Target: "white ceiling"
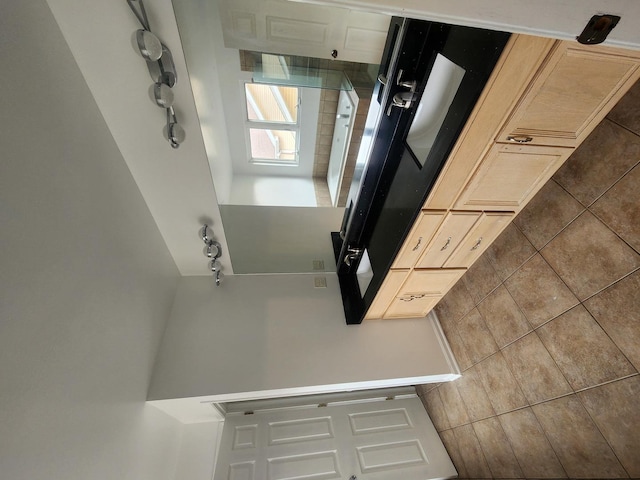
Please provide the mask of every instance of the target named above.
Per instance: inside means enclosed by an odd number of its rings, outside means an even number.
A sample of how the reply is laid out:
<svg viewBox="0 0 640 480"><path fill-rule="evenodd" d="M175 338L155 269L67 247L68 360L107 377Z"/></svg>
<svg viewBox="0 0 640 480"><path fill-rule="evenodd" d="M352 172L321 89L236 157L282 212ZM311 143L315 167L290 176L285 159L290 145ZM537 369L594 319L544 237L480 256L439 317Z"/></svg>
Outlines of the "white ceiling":
<svg viewBox="0 0 640 480"><path fill-rule="evenodd" d="M174 89L178 119L187 132L187 140L178 150L172 149L162 135L165 119L164 111L153 104L148 93L151 81L143 60L133 49L130 38L140 25L124 0L47 0L50 7L119 148L182 275L209 275L206 260L202 253L203 245L197 234L203 219L211 220L225 251L228 252L209 164L221 160L228 164L229 157L224 118L221 108L212 107L213 123L218 125L213 137L207 139L206 150L202 135L171 0L147 0L146 6L152 29L173 52L179 79ZM370 10L507 30L542 34L563 38L573 38L592 14L601 12L603 2L595 0L497 0L446 2L439 0L321 0L315 3L355 6ZM613 32L608 43L640 48L640 32L635 21L640 19L640 2L633 0L610 0L606 2L606 13L622 14L623 19ZM226 271L231 272L230 258L226 254L221 260ZM208 12L205 0L192 0ZM219 98L219 92L212 98Z"/></svg>

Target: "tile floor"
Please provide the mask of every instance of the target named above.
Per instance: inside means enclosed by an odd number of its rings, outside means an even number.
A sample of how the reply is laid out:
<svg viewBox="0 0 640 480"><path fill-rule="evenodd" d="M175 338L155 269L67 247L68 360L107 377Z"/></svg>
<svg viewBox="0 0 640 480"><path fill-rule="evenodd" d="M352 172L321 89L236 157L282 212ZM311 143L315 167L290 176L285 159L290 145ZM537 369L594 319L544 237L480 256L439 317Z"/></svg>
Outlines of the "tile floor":
<svg viewBox="0 0 640 480"><path fill-rule="evenodd" d="M419 392L461 478L640 478L640 252L640 81L624 98L507 229L435 308L463 374L459 380L447 384L419 386Z"/></svg>

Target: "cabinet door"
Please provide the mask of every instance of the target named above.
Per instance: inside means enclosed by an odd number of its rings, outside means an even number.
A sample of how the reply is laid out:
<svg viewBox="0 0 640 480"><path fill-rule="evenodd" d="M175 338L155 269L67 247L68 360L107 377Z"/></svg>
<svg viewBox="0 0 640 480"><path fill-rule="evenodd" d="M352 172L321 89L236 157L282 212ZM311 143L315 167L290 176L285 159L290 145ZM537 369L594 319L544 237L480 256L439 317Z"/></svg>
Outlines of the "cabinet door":
<svg viewBox="0 0 640 480"><path fill-rule="evenodd" d="M554 51L545 65L534 80L498 136L497 141L501 142L528 143L534 145L549 145L577 147L640 76L640 52L596 46L583 46L574 42L564 41L557 43Z"/></svg>
<svg viewBox="0 0 640 480"><path fill-rule="evenodd" d="M461 209L496 210L510 210L519 211L535 194L571 154L573 150L569 148L495 144L489 151L456 202L455 207Z"/></svg>
<svg viewBox="0 0 640 480"><path fill-rule="evenodd" d="M444 220L438 231L429 244L418 263L418 268L436 268L441 267L447 259L465 237L479 218L482 212L450 212Z"/></svg>
<svg viewBox="0 0 640 480"><path fill-rule="evenodd" d="M422 211L419 216L395 260L392 268L412 268L416 263L435 234L438 228L446 215L446 211Z"/></svg>
<svg viewBox="0 0 640 480"><path fill-rule="evenodd" d="M464 273L467 269L428 269L424 270L413 270L409 275L384 315L384 318L413 318L426 316L429 312Z"/></svg>
<svg viewBox="0 0 640 480"><path fill-rule="evenodd" d="M514 213L510 212L488 212L483 214L481 218L467 236L444 264L445 267L470 267L477 259L507 226L514 217Z"/></svg>
<svg viewBox="0 0 640 480"><path fill-rule="evenodd" d="M372 303L364 316L364 320L381 319L389 306L395 298L398 291L409 274L409 270L403 270L391 269L386 276Z"/></svg>

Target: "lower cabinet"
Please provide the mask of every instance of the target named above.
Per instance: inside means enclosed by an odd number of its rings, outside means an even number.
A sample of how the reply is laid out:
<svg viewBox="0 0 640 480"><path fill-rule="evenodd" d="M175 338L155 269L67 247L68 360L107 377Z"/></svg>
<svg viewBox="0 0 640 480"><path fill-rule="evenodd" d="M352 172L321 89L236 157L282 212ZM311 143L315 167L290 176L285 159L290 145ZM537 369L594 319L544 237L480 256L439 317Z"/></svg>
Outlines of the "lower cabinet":
<svg viewBox="0 0 640 480"><path fill-rule="evenodd" d="M572 148L527 145L495 144L490 149L471 179L465 187L455 204L455 209L494 210L520 210L525 205L573 152Z"/></svg>
<svg viewBox="0 0 640 480"><path fill-rule="evenodd" d="M424 317L524 207L626 92L640 77L640 54L634 51L597 46L584 46L577 43L513 36L511 42L473 114L455 146L436 184L435 195L427 198L419 218L410 233L365 318L407 318Z"/></svg>
<svg viewBox="0 0 640 480"><path fill-rule="evenodd" d="M440 228L426 248L424 253L416 265L418 268L437 268L442 267L445 262L463 241L476 223L480 218L483 212L463 212L455 211L447 214Z"/></svg>
<svg viewBox="0 0 640 480"><path fill-rule="evenodd" d="M403 270L390 270L380 291L385 293L377 296L365 318L369 319L378 318L409 318L424 317L436 304L442 297L464 273L467 269L461 268L454 269L425 269Z"/></svg>
<svg viewBox="0 0 640 480"><path fill-rule="evenodd" d="M512 212L484 212L451 255L444 264L445 268L458 267L464 267L469 268L509 224L516 214Z"/></svg>

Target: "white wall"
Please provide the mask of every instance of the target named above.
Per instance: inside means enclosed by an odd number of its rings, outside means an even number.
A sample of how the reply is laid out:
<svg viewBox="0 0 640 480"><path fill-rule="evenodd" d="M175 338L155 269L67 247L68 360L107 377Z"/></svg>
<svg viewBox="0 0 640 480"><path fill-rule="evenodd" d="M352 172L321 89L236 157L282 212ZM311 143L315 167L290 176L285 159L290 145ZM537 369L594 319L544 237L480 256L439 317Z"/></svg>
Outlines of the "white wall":
<svg viewBox="0 0 640 480"><path fill-rule="evenodd" d="M15 480L172 479L176 470L181 426L167 415L145 404L150 374L175 293L178 272L141 195L44 0L20 1L4 1L0 21L0 57L3 69L0 124L2 151L0 174L0 478Z"/></svg>
<svg viewBox="0 0 640 480"><path fill-rule="evenodd" d="M233 175L232 192L229 205L238 205L273 206L314 207L317 205L314 184L312 178L299 178L259 175Z"/></svg>
<svg viewBox="0 0 640 480"><path fill-rule="evenodd" d="M359 383L397 379L395 385L409 385L411 378L456 374L456 369L447 360L429 319L381 321L371 321L359 326L346 326L344 318L336 274L327 276L327 289L314 289L312 275L233 276L217 289L208 278L184 277L180 281L171 316L158 358L149 394L151 400L204 396L197 401L266 397L301 392L298 387L313 387L314 391L335 391L362 388Z"/></svg>

